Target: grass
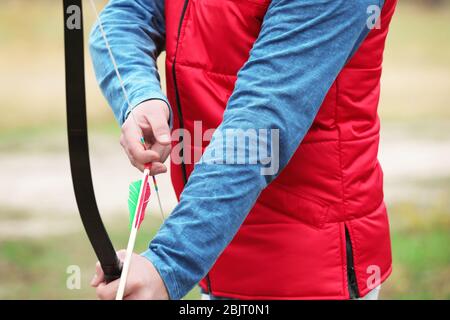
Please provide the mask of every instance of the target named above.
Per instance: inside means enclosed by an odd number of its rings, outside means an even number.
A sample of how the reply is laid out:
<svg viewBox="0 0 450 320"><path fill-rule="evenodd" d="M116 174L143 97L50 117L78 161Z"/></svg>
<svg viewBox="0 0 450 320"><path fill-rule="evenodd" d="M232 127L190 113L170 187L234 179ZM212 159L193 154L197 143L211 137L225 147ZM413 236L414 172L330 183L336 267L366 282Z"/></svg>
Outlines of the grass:
<svg viewBox="0 0 450 320"><path fill-rule="evenodd" d="M57 236L12 240L0 240L0 299L95 299L95 291L88 285L94 273L94 266L96 259L79 220L75 217L69 221L80 226L77 232ZM106 222L111 237L117 248L126 246L128 236L127 221L121 221L114 219ZM148 240L158 231L159 219L148 217L144 222L136 244L136 252L141 252L146 249ZM81 289L68 290L66 284L68 275L65 270L72 265L80 266L81 273ZM198 289L194 289L185 299L193 299L199 296Z"/></svg>
<svg viewBox="0 0 450 320"><path fill-rule="evenodd" d="M450 250L447 249L450 242L450 234L447 229L434 229L434 230L414 232L392 232L392 242L394 263L392 276L383 286L381 297L383 299L450 299Z"/></svg>
<svg viewBox="0 0 450 320"><path fill-rule="evenodd" d="M70 222L79 225L78 231L73 233L49 237L0 241L0 299L95 299L95 292L88 285L94 271L95 256L77 218L75 216ZM392 235L392 243L394 267L392 276L383 286L381 299L450 299L450 251L448 247L450 240L449 226L450 224L448 207L435 208L433 218L424 223L403 225L399 228L394 225ZM112 239L117 248L125 246L128 237L127 222L115 219L106 221ZM136 244L136 251L141 252L146 249L148 240L155 234L159 226L159 219L150 217L144 222ZM80 290L69 290L66 286L67 275L66 270L69 265L80 266L82 279ZM390 215L395 222L395 217L405 217L417 215L423 209L407 203L390 207ZM199 299L199 292L196 288L187 295L186 299Z"/></svg>

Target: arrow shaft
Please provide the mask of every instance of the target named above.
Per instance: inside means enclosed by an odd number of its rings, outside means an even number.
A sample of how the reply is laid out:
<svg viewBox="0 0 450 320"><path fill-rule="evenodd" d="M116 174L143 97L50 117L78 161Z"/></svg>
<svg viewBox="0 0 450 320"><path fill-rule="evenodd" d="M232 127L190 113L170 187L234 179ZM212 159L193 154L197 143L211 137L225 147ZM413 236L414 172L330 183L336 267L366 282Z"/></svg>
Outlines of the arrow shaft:
<svg viewBox="0 0 450 320"><path fill-rule="evenodd" d="M143 175L141 186L139 191L138 204L136 207L135 213L132 225L132 228L128 242L125 259L124 261L118 289L116 296L116 300L123 300L124 292L128 276L129 269L133 252L134 250L137 234L139 228L140 222L144 213L144 204L145 200L144 191L147 187L150 170L145 168Z"/></svg>
<svg viewBox="0 0 450 320"><path fill-rule="evenodd" d="M163 222L165 221L165 217L160 197L157 183L156 178L155 176L152 176L155 192L157 196L158 205L159 205L160 212Z"/></svg>
<svg viewBox="0 0 450 320"><path fill-rule="evenodd" d="M126 252L126 256L123 265L122 272L119 284L118 290L116 296L116 300L122 300L124 295L124 292L128 276L129 269L132 256L134 249L136 239L138 228L133 226L129 239Z"/></svg>

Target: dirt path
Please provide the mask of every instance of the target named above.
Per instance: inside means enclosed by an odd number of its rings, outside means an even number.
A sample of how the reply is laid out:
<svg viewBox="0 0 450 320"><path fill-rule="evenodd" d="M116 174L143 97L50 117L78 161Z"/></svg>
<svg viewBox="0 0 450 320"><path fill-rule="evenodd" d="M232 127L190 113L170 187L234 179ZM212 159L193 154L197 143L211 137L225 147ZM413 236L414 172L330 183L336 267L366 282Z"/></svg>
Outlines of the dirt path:
<svg viewBox="0 0 450 320"><path fill-rule="evenodd" d="M0 158L0 239L21 236L32 236L55 233L63 233L81 226L75 222L78 216L70 178L68 157L63 147L61 152L54 152L41 154L37 153L25 156L25 153L2 154ZM441 179L450 176L450 141L436 142L424 140L408 139L388 135L383 138L380 149L380 158L385 174L385 192L387 201L414 200L420 195L424 196L423 188L412 182L424 179ZM97 199L102 215L126 214L129 179L138 179L140 175L130 165L113 137L103 137L95 140L96 142L91 151L92 170ZM169 174L164 174L158 181L165 211L170 212L177 203L170 181ZM157 213L156 201L152 201L150 205L152 212ZM48 219L57 215L59 219Z"/></svg>

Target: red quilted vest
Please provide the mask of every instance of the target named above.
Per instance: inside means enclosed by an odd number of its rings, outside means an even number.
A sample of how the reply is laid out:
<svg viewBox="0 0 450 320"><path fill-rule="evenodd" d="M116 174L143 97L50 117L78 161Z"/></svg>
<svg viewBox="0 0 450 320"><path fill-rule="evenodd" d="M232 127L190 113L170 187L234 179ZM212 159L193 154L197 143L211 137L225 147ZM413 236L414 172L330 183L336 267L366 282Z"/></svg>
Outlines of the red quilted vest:
<svg viewBox="0 0 450 320"><path fill-rule="evenodd" d="M386 279L391 271L391 254L388 219L383 198L383 174L377 159L379 140L379 121L377 113L384 46L390 20L397 0L386 0L382 11L381 28L372 30L352 59L345 66L330 89L312 126L296 153L279 177L264 190L237 234L201 283L202 288L217 296L245 299L345 299L366 294L375 286ZM261 23L269 5L270 0L166 0L166 69L168 98L175 112L174 127L193 131L194 121L202 121L203 130L218 127L228 100L233 90L238 71L248 59L249 53L260 31ZM177 196L181 194L185 181L194 168L192 164L180 165L172 164L172 180ZM185 142L185 155L196 151L194 146Z"/></svg>

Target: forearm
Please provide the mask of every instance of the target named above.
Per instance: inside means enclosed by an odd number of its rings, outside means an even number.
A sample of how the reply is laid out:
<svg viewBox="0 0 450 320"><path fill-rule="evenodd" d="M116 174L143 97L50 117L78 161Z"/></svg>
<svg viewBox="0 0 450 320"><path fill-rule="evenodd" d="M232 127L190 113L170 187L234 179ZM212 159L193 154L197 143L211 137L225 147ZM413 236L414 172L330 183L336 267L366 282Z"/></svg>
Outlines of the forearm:
<svg viewBox="0 0 450 320"><path fill-rule="evenodd" d="M95 24L90 37L90 50L97 79L103 93L110 105L118 122L122 125L132 108L144 101L154 99L160 99L168 103L166 98L162 92L156 62L157 57L164 48L165 42L164 0L138 0L134 1L124 0L111 0L100 15L100 21ZM98 23L101 23L115 59L129 100L128 104L100 28Z"/></svg>

